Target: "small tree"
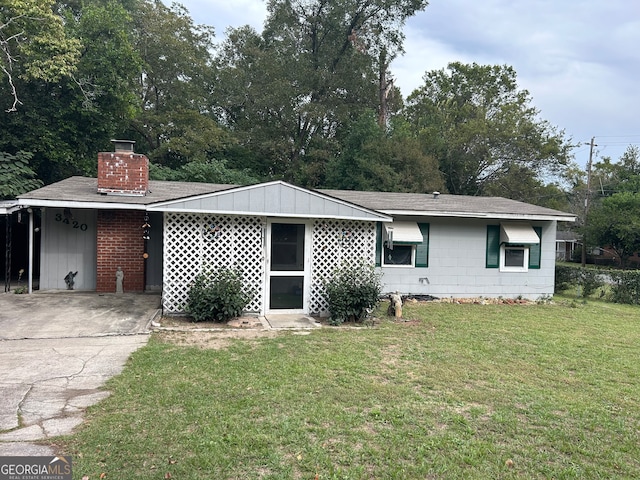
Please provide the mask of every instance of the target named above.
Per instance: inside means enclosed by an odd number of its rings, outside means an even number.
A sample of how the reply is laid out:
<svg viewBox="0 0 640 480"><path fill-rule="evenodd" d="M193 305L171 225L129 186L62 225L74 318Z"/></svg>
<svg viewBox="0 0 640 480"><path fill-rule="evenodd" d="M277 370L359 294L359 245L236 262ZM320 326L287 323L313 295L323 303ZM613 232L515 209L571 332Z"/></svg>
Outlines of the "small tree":
<svg viewBox="0 0 640 480"><path fill-rule="evenodd" d="M362 322L371 310L377 306L382 288L380 274L376 272L374 266L363 262L355 266L344 264L333 272L331 277L324 280L325 297L329 305L331 315L330 320L331 325L339 325L346 321Z"/></svg>
<svg viewBox="0 0 640 480"><path fill-rule="evenodd" d="M207 321L224 322L241 315L247 304L251 301L252 295L243 288L242 272L238 269L227 267L221 267L216 270L207 270L199 273L189 291L189 298L187 304L187 311L193 318L195 322Z"/></svg>
<svg viewBox="0 0 640 480"><path fill-rule="evenodd" d="M622 192L613 195L602 200L602 204L598 207L594 208L588 219L588 231L590 243L603 247L610 247L620 259L623 269L629 257L640 250L640 193Z"/></svg>

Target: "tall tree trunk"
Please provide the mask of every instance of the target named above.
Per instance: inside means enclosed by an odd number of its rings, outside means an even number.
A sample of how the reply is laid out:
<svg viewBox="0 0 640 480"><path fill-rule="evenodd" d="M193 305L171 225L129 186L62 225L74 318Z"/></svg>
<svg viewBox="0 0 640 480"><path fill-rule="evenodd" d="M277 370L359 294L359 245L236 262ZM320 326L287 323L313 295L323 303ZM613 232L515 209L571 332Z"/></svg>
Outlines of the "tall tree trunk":
<svg viewBox="0 0 640 480"><path fill-rule="evenodd" d="M388 101L393 85L393 79L387 79L388 69L388 63L386 51L384 48L380 53L379 58L379 98L378 121L379 126L383 129L386 128L389 115L388 108Z"/></svg>

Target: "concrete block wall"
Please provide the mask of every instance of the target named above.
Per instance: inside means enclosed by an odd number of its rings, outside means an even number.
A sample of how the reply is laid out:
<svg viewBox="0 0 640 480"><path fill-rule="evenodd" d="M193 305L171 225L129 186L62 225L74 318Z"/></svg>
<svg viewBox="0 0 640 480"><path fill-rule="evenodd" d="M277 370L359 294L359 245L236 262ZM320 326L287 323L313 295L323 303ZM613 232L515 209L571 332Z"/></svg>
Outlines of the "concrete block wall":
<svg viewBox="0 0 640 480"><path fill-rule="evenodd" d="M533 300L554 293L556 222L529 222L534 226L542 226L542 252L540 269L530 269L526 272L502 272L497 268L486 268L486 225L491 224L499 224L500 220L426 218L418 220L430 224L429 260L429 268L395 267L381 267L384 294L397 291L403 294L430 295L441 298L453 297L458 298L470 297L513 298L521 296Z"/></svg>
<svg viewBox="0 0 640 480"><path fill-rule="evenodd" d="M125 292L144 292L144 245L142 225L144 224L144 211L112 210L99 210L97 220L97 268L96 291L104 293L115 292L116 288L116 270L119 265L124 272L124 280L123 284Z"/></svg>

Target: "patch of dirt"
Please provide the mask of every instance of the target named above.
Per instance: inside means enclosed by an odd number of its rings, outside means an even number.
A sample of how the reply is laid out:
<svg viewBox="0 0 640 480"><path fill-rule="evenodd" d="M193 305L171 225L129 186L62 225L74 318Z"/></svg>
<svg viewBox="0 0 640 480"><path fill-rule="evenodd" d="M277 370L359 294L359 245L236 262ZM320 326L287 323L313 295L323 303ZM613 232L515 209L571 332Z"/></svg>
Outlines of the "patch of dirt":
<svg viewBox="0 0 640 480"><path fill-rule="evenodd" d="M261 338L275 338L281 333L280 331L252 329L254 330L230 329L224 330L213 331L188 330L184 331L159 331L156 333L163 341L177 345L196 347L202 349L211 349L218 350L227 348L231 345L233 341L238 339L251 340Z"/></svg>
<svg viewBox="0 0 640 480"><path fill-rule="evenodd" d="M259 318L254 316L241 317L233 319L227 322L194 322L191 317L183 316L162 316L158 322L160 326L154 328L165 329L173 329L182 331L195 330L203 331L204 330L214 330L263 329L264 327Z"/></svg>
<svg viewBox="0 0 640 480"><path fill-rule="evenodd" d="M236 339L274 338L280 332L266 329L258 317L242 317L234 319L226 323L212 322L193 322L190 317L182 316L164 316L157 321L158 325L152 327L158 337L166 342L183 346L191 346L203 349L225 349Z"/></svg>

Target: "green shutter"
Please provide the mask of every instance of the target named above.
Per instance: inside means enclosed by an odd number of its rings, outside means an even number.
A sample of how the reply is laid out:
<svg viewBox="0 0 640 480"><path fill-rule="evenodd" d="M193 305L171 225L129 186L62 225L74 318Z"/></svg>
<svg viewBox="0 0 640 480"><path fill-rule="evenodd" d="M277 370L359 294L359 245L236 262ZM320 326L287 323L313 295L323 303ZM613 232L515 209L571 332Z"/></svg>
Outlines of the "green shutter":
<svg viewBox="0 0 640 480"><path fill-rule="evenodd" d="M418 227L419 227L423 237L423 242L416 246L416 250L415 267L428 267L429 240L429 223L418 223Z"/></svg>
<svg viewBox="0 0 640 480"><path fill-rule="evenodd" d="M486 268L499 268L500 254L500 225L487 225L486 255Z"/></svg>
<svg viewBox="0 0 640 480"><path fill-rule="evenodd" d="M540 243L530 245L529 250L529 269L540 269L541 263L541 249L542 231L542 227L532 227L540 239Z"/></svg>
<svg viewBox="0 0 640 480"><path fill-rule="evenodd" d="M382 225L379 221L376 224L376 240L375 263L376 268L381 266L382 250Z"/></svg>

